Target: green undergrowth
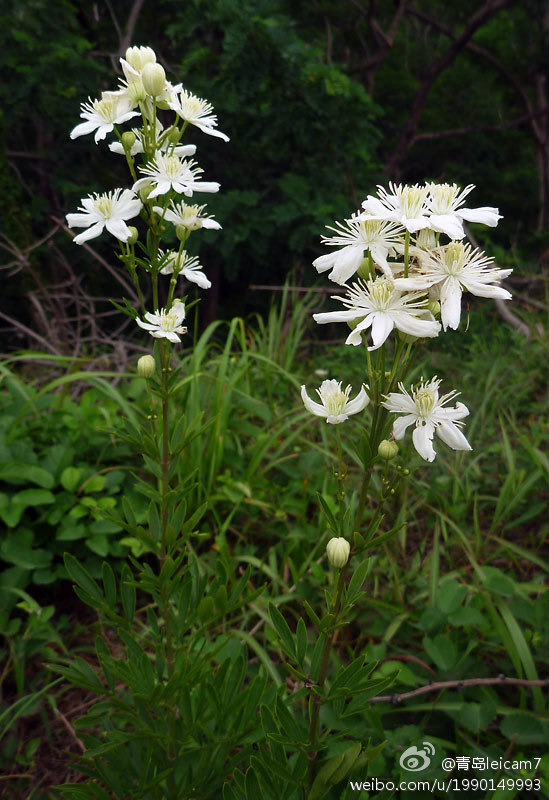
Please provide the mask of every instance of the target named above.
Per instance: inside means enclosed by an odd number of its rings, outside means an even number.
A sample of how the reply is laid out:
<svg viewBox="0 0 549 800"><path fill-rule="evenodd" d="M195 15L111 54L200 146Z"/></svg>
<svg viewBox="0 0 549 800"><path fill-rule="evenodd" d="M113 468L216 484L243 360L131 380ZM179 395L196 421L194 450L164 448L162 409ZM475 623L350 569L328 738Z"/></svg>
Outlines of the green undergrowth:
<svg viewBox="0 0 549 800"><path fill-rule="evenodd" d="M355 738L380 746L368 767L368 775L397 776L399 751L428 737L439 754L500 757L510 749L516 756L546 753L549 731L545 689L459 684L471 678L546 678L549 635L546 547L547 459L544 424L546 382L542 372L545 344L538 335L528 340L496 319L471 312L468 331L447 335L425 346L414 368L414 379L444 376L441 392L457 388L470 411L466 431L473 453L454 453L438 442L436 462L426 465L414 451L398 457L391 469L410 470L409 480L387 499L379 535L398 524L398 535L379 545L369 562L365 599L332 655L334 670L363 656L375 680L398 674L387 692L396 696L435 681L455 681L454 687L403 701L378 703L340 720L340 735L324 755L327 760L343 750L345 732L353 728ZM302 638L310 623L305 607L320 607L326 572L324 553L329 533L317 509L316 491L335 510L332 430L304 410L298 389L305 382L310 392L327 376L358 387L364 374L357 350L305 341L313 300L294 302L287 291L266 321L255 319L213 323L181 357L183 364L173 412L196 422L195 435L180 458L180 479L198 476L188 515L208 503L190 552L213 608L220 609L244 574L252 600L221 616L210 628L213 661L248 653L244 681L266 681L275 693L305 691L287 666L267 605L274 602L293 632L300 626L306 670L314 659ZM72 594L62 555L69 551L98 579L106 559L118 577L126 555L147 557L147 498L134 487L143 461L112 431L137 410L153 416L145 380L132 375L81 371L73 360L25 352L0 364L0 492L2 605L0 615L3 709L0 718L0 769L17 765L14 797L50 798L46 787L61 780L43 765L58 748L59 713L70 715L72 699L45 665L72 651L91 659L90 620ZM130 505L145 534L131 538L103 514L118 510L122 502ZM350 421L342 430L350 488L359 484L352 448L360 430ZM223 797L246 798L248 757L244 752ZM326 798L367 797L339 783ZM38 380L25 377L24 364L42 364ZM221 797L222 775L213 780L209 797ZM515 795L493 794L494 800Z"/></svg>

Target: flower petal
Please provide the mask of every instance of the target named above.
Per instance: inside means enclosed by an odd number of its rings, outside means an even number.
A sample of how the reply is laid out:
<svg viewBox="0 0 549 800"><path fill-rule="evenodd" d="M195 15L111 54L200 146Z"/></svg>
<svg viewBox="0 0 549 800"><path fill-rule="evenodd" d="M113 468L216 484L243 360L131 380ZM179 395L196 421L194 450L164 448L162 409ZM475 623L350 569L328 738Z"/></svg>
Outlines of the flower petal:
<svg viewBox="0 0 549 800"><path fill-rule="evenodd" d="M402 417L399 417L394 421L393 426L393 435L396 440L401 440L404 436L406 431L410 425L415 424L417 418L416 414L408 414Z"/></svg>
<svg viewBox="0 0 549 800"><path fill-rule="evenodd" d="M439 438L454 450L472 450L471 446L458 426L449 421L444 421L437 426L436 431Z"/></svg>
<svg viewBox="0 0 549 800"><path fill-rule="evenodd" d="M441 308L441 316L442 324L445 330L449 327L456 330L459 325L461 312L461 300L462 292L459 280L452 275L444 280L441 286L440 300Z"/></svg>
<svg viewBox="0 0 549 800"><path fill-rule="evenodd" d="M425 424L417 426L413 432L413 441L415 448L421 457L430 462L432 462L435 458L436 454L432 445L432 441L434 432L434 425L429 422L425 422Z"/></svg>
<svg viewBox="0 0 549 800"><path fill-rule="evenodd" d="M307 393L305 385L301 385L301 396L304 404L307 410L316 415L325 418L328 416L328 412L324 406L310 399Z"/></svg>
<svg viewBox="0 0 549 800"><path fill-rule="evenodd" d="M104 222L100 221L86 230L76 236L73 240L75 244L81 244L90 239L94 238L98 236L102 233L104 226Z"/></svg>

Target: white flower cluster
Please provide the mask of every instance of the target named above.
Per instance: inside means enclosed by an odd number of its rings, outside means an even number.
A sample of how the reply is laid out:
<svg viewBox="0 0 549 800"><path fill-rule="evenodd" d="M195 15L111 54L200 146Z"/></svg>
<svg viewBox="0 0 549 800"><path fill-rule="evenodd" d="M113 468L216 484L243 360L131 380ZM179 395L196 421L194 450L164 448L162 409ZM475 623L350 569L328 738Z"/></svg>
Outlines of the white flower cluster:
<svg viewBox="0 0 549 800"><path fill-rule="evenodd" d="M86 229L73 238L76 244L81 244L101 234L105 228L129 249L135 242L135 230L126 225L127 221L140 215L148 222L171 223L175 228L180 244L179 251L164 253L159 250L150 257L156 264L161 274L180 275L204 289L211 286L197 258L189 255L183 246L190 233L200 228L221 229L220 224L204 211L205 205L191 205L179 200L180 194L190 199L195 192L216 193L220 187L219 183L202 180L202 171L192 158L196 151L195 144L182 145L180 139L189 124L206 134L228 141L228 137L217 129L217 120L210 103L192 94L180 84L172 85L166 78L165 72L151 47L130 47L120 61L124 76L117 90L103 92L101 98L82 103L80 116L85 121L75 126L70 135L72 139L93 133L97 144L114 131L118 139L108 144L111 151L125 156L133 177L132 189L118 189L102 194L94 194L82 199L78 213L67 214L67 226ZM174 342L180 341L178 334L186 331L181 324L185 316L184 304L174 299L172 307L145 314L146 324L137 319L138 324L157 338L162 337ZM175 112L175 122L166 128L156 114L159 110ZM141 116L141 126L121 134L117 126ZM134 166L136 157L142 157L143 163ZM158 205L151 206L153 199Z"/></svg>
<svg viewBox="0 0 549 800"><path fill-rule="evenodd" d="M347 322L351 328L345 344L358 346L362 343L364 332L371 330L372 345L367 350L376 350L382 347L394 329L416 338L436 337L442 330L457 329L460 323L462 293L468 292L479 297L510 299L512 294L498 284L513 271L494 267L492 259L463 241L465 237L464 222L479 222L494 228L502 217L496 207L464 208L466 198L475 187L470 184L462 190L455 184L400 185L389 183L389 191L380 186L376 196L369 195L357 212L343 222L327 228L336 235L323 236L321 242L334 250L317 258L313 263L319 274L329 270L328 277L337 284L347 286L346 295L332 297L343 304L343 310L314 314L316 323ZM469 413L461 402L452 409L446 405L455 393L438 398L439 380L433 379L408 393L400 383L401 393L390 392L382 405L391 412L406 414L395 422L393 433L395 439L401 439L409 425L416 423L413 438L416 449L425 460L432 461L436 455L431 443L435 431L444 442L455 450L470 449L469 444L459 429L459 421ZM306 407L314 413L324 416L306 397L301 390ZM328 421L343 421L333 416Z"/></svg>

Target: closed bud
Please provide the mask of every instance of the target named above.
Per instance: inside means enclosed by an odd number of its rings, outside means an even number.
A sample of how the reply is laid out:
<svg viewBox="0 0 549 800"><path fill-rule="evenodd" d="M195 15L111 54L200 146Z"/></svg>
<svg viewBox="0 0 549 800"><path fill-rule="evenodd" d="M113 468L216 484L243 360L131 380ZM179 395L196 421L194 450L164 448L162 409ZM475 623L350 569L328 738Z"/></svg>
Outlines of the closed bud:
<svg viewBox="0 0 549 800"><path fill-rule="evenodd" d="M348 320L347 323L348 327L352 330L353 330L357 327L360 322L362 322L365 317L361 317L350 320Z"/></svg>
<svg viewBox="0 0 549 800"><path fill-rule="evenodd" d="M176 226L176 235L180 242L185 242L189 235L190 231L186 226L180 224Z"/></svg>
<svg viewBox="0 0 549 800"><path fill-rule="evenodd" d="M441 309L439 301L435 300L429 300L426 305L427 309L436 317L440 317Z"/></svg>
<svg viewBox="0 0 549 800"><path fill-rule="evenodd" d="M378 455L382 458L386 460L390 460L394 458L398 455L399 450L398 446L395 441L388 440L384 440L379 443L378 449Z"/></svg>
<svg viewBox="0 0 549 800"><path fill-rule="evenodd" d="M357 276L363 280L368 280L375 279L376 275L375 266L369 261L371 260L367 257L362 260L362 261L357 271Z"/></svg>
<svg viewBox="0 0 549 800"><path fill-rule="evenodd" d="M174 126L169 131L167 136L167 140L172 144L176 144L180 141L182 131L178 129L178 128Z"/></svg>
<svg viewBox="0 0 549 800"><path fill-rule="evenodd" d="M125 60L137 71L141 71L146 64L156 62L156 54L152 48L143 46L135 46L127 48L125 55Z"/></svg>
<svg viewBox="0 0 549 800"><path fill-rule="evenodd" d="M121 138L121 142L123 147L125 151L130 151L134 144L136 140L135 134L131 131L127 131L122 134Z"/></svg>
<svg viewBox="0 0 549 800"><path fill-rule="evenodd" d="M138 359L137 366L137 370L139 375L144 378L151 378L155 374L156 370L156 363L154 357L151 355L144 355Z"/></svg>
<svg viewBox="0 0 549 800"><path fill-rule="evenodd" d="M399 337L401 341L407 344L413 343L417 341L418 341L419 337L399 331Z"/></svg>
<svg viewBox="0 0 549 800"><path fill-rule="evenodd" d="M130 98L136 103L142 102L146 99L147 95L143 82L138 79L129 83L127 88L127 92Z"/></svg>
<svg viewBox="0 0 549 800"><path fill-rule="evenodd" d="M142 74L142 79L143 85L148 95L155 97L161 94L165 90L166 80L165 72L162 66L157 63L147 63L143 69Z"/></svg>
<svg viewBox="0 0 549 800"><path fill-rule="evenodd" d="M342 568L347 563L350 551L350 545L348 541L342 537L334 537L327 543L326 551L330 565L336 568Z"/></svg>
<svg viewBox="0 0 549 800"><path fill-rule="evenodd" d="M139 189L138 194L142 202L146 202L148 199L148 197L153 188L152 183L151 185L142 187L143 188Z"/></svg>
<svg viewBox="0 0 549 800"><path fill-rule="evenodd" d="M128 228L130 232L130 234L126 241L129 244L134 244L137 242L139 233L138 234L138 229L133 226L128 226Z"/></svg>

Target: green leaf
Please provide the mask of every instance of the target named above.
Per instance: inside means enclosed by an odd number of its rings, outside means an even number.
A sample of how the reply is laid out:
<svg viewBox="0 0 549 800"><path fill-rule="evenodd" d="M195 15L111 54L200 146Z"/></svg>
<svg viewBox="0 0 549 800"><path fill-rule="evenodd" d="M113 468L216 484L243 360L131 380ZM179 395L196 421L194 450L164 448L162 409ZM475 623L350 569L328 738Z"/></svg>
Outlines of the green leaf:
<svg viewBox="0 0 549 800"><path fill-rule="evenodd" d="M296 657L298 665L302 667L307 650L308 638L307 629L304 620L300 617L298 621L296 632Z"/></svg>
<svg viewBox="0 0 549 800"><path fill-rule="evenodd" d="M38 569L42 569L50 565L53 556L52 553L43 549L32 549L33 534L30 530L24 529L10 534L0 545L0 554L4 560L19 567L27 570Z"/></svg>
<svg viewBox="0 0 549 800"><path fill-rule="evenodd" d="M124 614L128 622L132 622L134 617L136 605L136 590L134 585L133 587L133 577L130 569L126 563L122 569L120 588L120 593Z"/></svg>
<svg viewBox="0 0 549 800"><path fill-rule="evenodd" d="M68 553L64 553L64 559L65 567L71 579L88 594L97 601L101 602L104 600L103 595L98 585L86 569L79 563L75 557Z"/></svg>
<svg viewBox="0 0 549 800"><path fill-rule="evenodd" d="M442 581L436 594L436 606L445 614L450 614L458 609L467 593L467 587L451 578Z"/></svg>
<svg viewBox="0 0 549 800"><path fill-rule="evenodd" d="M549 744L549 723L540 721L533 714L519 713L506 715L500 726L500 731L507 739L512 740L517 735L516 744Z"/></svg>
<svg viewBox="0 0 549 800"><path fill-rule="evenodd" d="M81 480L81 469L72 466L68 466L63 471L61 475L60 482L64 489L72 493L76 490Z"/></svg>
<svg viewBox="0 0 549 800"><path fill-rule="evenodd" d="M107 605L112 609L114 609L116 602L116 581L114 573L111 566L107 562L103 562L102 567L103 588Z"/></svg>
<svg viewBox="0 0 549 800"><path fill-rule="evenodd" d="M296 652L294 637L282 614L274 604L270 603L268 608L272 623L280 637L285 651L290 656L295 658Z"/></svg>
<svg viewBox="0 0 549 800"><path fill-rule="evenodd" d="M365 558L354 570L346 592L346 604L352 605L359 595L362 589L362 586L365 580L370 567L370 559Z"/></svg>
<svg viewBox="0 0 549 800"><path fill-rule="evenodd" d="M455 665L457 658L457 653L456 648L451 639L439 633L433 640L427 636L423 638L423 645L425 649L438 668L444 672L448 671Z"/></svg>
<svg viewBox="0 0 549 800"><path fill-rule="evenodd" d="M52 489L55 483L54 476L49 472L42 468L35 465L17 461L11 461L0 465L0 480L10 483L20 484L23 483L34 483L46 489Z"/></svg>
<svg viewBox="0 0 549 800"><path fill-rule="evenodd" d="M317 496L323 513L328 523L328 525L333 532L337 534L339 533L338 525L333 513L329 507L327 502L321 494L317 492Z"/></svg>

